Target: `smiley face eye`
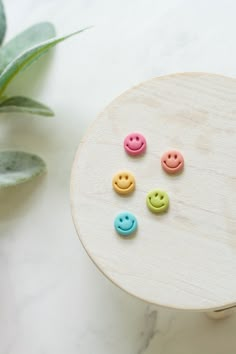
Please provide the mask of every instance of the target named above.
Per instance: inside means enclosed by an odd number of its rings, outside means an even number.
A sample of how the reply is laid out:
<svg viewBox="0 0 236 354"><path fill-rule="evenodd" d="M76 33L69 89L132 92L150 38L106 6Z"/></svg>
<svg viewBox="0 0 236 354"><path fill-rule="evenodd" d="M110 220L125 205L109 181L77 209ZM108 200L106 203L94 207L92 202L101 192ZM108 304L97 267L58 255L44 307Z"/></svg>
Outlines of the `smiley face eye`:
<svg viewBox="0 0 236 354"><path fill-rule="evenodd" d="M128 180L128 176L126 174L125 179Z"/></svg>
<svg viewBox="0 0 236 354"><path fill-rule="evenodd" d="M123 222L123 220L124 219L120 218L120 222Z"/></svg>
<svg viewBox="0 0 236 354"><path fill-rule="evenodd" d="M133 139L134 138L130 137L130 141L133 141Z"/></svg>
<svg viewBox="0 0 236 354"><path fill-rule="evenodd" d="M177 155L175 155L174 158L177 159Z"/></svg>
<svg viewBox="0 0 236 354"><path fill-rule="evenodd" d="M122 178L121 174L119 177L119 180L123 179Z"/></svg>
<svg viewBox="0 0 236 354"><path fill-rule="evenodd" d="M137 142L139 139L139 137L137 135L136 138Z"/></svg>
<svg viewBox="0 0 236 354"><path fill-rule="evenodd" d="M129 220L129 217L127 216L124 218L127 220Z"/></svg>
<svg viewBox="0 0 236 354"><path fill-rule="evenodd" d="M157 194L156 192L155 197L158 197L158 193Z"/></svg>
<svg viewBox="0 0 236 354"><path fill-rule="evenodd" d="M171 155L169 153L168 156L169 160L171 157Z"/></svg>
<svg viewBox="0 0 236 354"><path fill-rule="evenodd" d="M162 200L165 198L162 196L159 198Z"/></svg>

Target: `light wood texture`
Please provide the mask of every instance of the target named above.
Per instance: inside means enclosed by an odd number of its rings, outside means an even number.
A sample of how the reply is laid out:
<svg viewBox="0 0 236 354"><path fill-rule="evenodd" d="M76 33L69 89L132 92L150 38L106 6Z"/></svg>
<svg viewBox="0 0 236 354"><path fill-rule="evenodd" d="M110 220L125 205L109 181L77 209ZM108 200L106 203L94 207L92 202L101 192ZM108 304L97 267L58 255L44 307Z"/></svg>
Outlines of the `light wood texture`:
<svg viewBox="0 0 236 354"><path fill-rule="evenodd" d="M114 283L131 294L152 303L175 308L198 310L208 310L226 307L236 303L236 105L236 80L216 75L200 73L185 73L156 78L141 84L129 90L116 99L102 112L80 144L73 166L71 182L71 200L73 217L78 234L88 254L101 271ZM118 236L113 227L113 220L117 213L125 210L134 213L138 219L139 225L137 236L127 240ZM135 192L131 196L121 197L113 191L111 183L112 177L117 171L128 168L135 175L137 184ZM177 176L169 176L161 169L160 158L163 152L172 148L182 151L185 159L185 168L183 173ZM161 188L168 192L170 199L170 209L165 215L154 215L146 208L145 199L147 192L155 188ZM147 138L147 152L142 158L132 158L125 153L122 145L124 137L133 130L141 133Z"/></svg>

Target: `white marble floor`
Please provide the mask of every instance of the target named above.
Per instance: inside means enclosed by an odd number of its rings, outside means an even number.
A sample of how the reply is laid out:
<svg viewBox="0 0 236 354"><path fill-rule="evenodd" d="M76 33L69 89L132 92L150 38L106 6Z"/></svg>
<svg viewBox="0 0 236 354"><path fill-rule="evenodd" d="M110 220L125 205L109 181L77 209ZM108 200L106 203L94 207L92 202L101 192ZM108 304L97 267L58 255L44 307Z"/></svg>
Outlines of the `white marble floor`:
<svg viewBox="0 0 236 354"><path fill-rule="evenodd" d="M8 39L24 28L38 21L48 20L54 22L60 35L88 25L94 25L93 29L66 42L19 77L9 88L9 93L25 94L49 104L57 112L54 119L35 117L2 116L0 122L0 134L1 148L16 148L37 153L44 157L48 164L48 174L36 181L0 192L0 354L78 354L190 354L236 354L235 326L236 316L220 321L212 321L202 314L167 310L148 305L122 292L101 275L86 255L77 237L71 220L69 200L69 188L70 170L77 145L89 124L109 101L124 90L141 81L167 73L187 71L208 71L236 77L235 17L236 3L232 0L134 0L71 0L67 1L57 0L5 0L8 22Z"/></svg>

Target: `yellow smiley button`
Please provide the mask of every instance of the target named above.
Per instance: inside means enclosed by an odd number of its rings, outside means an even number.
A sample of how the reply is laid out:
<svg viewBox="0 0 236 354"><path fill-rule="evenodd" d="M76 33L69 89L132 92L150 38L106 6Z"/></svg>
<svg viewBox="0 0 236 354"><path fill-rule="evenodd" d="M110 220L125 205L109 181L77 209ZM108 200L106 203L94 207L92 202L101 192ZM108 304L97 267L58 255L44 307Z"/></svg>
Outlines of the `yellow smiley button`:
<svg viewBox="0 0 236 354"><path fill-rule="evenodd" d="M131 172L127 171L119 171L119 172L115 174L112 180L112 184L113 188L118 194L122 194L123 195L128 194L134 191L135 187L135 179Z"/></svg>

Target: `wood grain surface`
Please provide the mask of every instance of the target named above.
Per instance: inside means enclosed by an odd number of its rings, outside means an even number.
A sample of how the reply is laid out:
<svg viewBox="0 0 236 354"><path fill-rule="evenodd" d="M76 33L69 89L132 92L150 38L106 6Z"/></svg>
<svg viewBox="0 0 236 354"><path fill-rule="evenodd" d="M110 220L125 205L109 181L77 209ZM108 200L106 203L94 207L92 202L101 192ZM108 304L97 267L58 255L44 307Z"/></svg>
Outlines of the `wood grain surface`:
<svg viewBox="0 0 236 354"><path fill-rule="evenodd" d="M71 201L73 218L80 239L90 257L102 272L117 285L131 294L152 303L175 308L198 310L211 310L225 307L236 303L236 118L236 80L218 75L199 73L184 73L155 78L141 84L127 91L112 102L98 117L80 144L72 169L71 186ZM114 217L121 211L126 210L134 213L138 220L138 231L134 238L124 239L117 235L113 226ZM147 192L155 188L165 189L170 197L170 207L168 212L162 215L154 215L146 208L145 199ZM119 196L113 191L111 183L113 175L119 170L128 169L136 176L136 191L130 196ZM184 172L177 176L167 174L161 169L160 158L163 152L172 148L180 150L185 158ZM141 133L147 138L147 151L143 157L135 158L128 156L123 149L123 141L126 135L134 130Z"/></svg>

